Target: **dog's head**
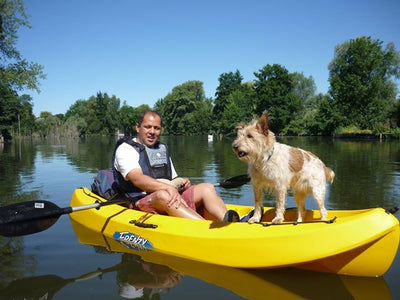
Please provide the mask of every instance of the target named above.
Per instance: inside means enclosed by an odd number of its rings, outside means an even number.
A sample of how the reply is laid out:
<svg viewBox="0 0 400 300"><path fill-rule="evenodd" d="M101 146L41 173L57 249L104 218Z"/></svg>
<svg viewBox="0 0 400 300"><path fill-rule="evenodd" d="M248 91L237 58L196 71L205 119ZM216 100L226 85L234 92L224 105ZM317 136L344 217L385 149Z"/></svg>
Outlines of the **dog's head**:
<svg viewBox="0 0 400 300"><path fill-rule="evenodd" d="M248 124L239 123L236 128L236 138L233 142L232 146L233 150L236 154L240 160L247 162L255 161L264 154L270 152L275 142L275 137L273 133L269 130L268 123L268 115L265 111L258 120L254 120Z"/></svg>

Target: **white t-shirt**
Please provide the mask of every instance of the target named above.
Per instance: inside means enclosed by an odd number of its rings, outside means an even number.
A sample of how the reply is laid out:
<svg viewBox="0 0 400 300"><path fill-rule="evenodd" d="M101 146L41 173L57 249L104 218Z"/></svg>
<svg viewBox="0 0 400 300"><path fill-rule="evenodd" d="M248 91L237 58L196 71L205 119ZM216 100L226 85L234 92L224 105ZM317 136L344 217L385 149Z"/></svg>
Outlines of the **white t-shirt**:
<svg viewBox="0 0 400 300"><path fill-rule="evenodd" d="M132 146L127 143L122 143L118 148L115 154L114 167L121 173L125 180L127 180L126 175L131 171L135 169L141 169L141 166L139 164L139 153ZM170 160L171 164L172 178L178 177L171 159ZM136 142L136 138L132 139Z"/></svg>

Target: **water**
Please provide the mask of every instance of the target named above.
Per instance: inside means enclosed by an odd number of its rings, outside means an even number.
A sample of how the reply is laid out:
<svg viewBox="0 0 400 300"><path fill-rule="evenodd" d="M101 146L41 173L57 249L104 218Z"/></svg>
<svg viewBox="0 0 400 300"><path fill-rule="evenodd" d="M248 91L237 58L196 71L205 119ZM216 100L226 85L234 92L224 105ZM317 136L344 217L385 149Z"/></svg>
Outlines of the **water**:
<svg viewBox="0 0 400 300"><path fill-rule="evenodd" d="M144 262L140 257L106 252L102 249L79 243L68 216L61 216L54 225L41 233L15 238L0 237L0 256L2 264L0 275L0 299L121 299L129 291L133 297L133 291L123 288L125 282L134 282L139 289L136 295L146 299L240 299L244 298L259 299L377 299L400 299L400 288L398 284L400 273L400 258L398 254L391 268L382 278L359 278L294 270L246 271L166 258L150 258L150 262ZM48 200L62 207L68 206L73 190L81 186L89 186L98 169L109 168L115 139L97 138L84 140L63 140L45 141L17 140L10 144L0 144L0 205L36 199ZM400 204L400 141L368 141L334 140L327 138L283 138L281 142L309 150L317 155L336 172L335 182L328 190L326 203L328 209L355 209L369 207L379 207L390 208ZM179 175L189 177L193 183L206 181L216 183L232 176L246 173L246 166L235 157L230 147L231 139L209 141L205 137L163 137L163 141L168 144ZM219 193L227 203L252 204L253 200L251 185L235 189L218 189ZM264 199L265 205L274 206L274 200L268 196ZM315 208L314 201L307 199L307 208ZM294 206L293 197L289 195L287 206ZM164 260L170 267L160 265Z"/></svg>

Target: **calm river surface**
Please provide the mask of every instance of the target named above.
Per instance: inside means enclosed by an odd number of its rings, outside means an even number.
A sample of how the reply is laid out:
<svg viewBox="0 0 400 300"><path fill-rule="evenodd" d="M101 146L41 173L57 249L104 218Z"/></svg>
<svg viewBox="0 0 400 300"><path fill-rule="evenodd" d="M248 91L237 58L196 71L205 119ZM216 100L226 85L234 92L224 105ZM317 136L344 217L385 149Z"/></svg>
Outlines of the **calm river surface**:
<svg viewBox="0 0 400 300"><path fill-rule="evenodd" d="M188 262L169 260L169 267L158 264L154 261L146 262L137 256L107 252L101 248L79 243L68 216L64 215L50 228L42 232L22 237L12 238L0 237L0 299L122 299L140 296L144 299L364 299L400 299L400 256L399 252L390 270L381 278L362 278L333 275L295 270L247 271ZM11 143L0 144L0 205L38 199L48 200L62 207L69 206L70 198L75 188L83 186L89 187L98 169L110 168L115 139L95 138L83 140L15 140ZM336 172L335 182L328 190L326 201L327 209L354 209L372 207L390 208L400 204L400 141L374 141L335 140L328 138L285 138L278 141L312 151ZM179 176L191 177L192 183L207 181L217 183L229 177L245 173L247 167L235 157L231 149L231 139L209 142L205 137L163 137L162 140L168 144ZM253 198L250 184L231 190L216 189L227 203L252 204ZM265 206L274 206L273 198L266 196L264 202ZM315 208L313 201L309 198L306 203L307 208ZM136 285L137 291L128 288L125 281ZM294 206L293 198L289 196L287 207ZM398 211L395 217L400 218Z"/></svg>

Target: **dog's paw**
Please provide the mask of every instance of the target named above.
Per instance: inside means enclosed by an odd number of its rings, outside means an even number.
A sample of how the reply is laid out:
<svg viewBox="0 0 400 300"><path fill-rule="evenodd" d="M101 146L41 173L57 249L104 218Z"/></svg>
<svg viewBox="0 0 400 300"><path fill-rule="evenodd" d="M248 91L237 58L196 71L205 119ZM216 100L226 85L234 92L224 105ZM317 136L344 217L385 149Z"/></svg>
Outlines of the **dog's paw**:
<svg viewBox="0 0 400 300"><path fill-rule="evenodd" d="M256 223L260 222L260 220L261 218L257 216L255 216L251 217L248 221L248 223L253 224L251 223Z"/></svg>
<svg viewBox="0 0 400 300"><path fill-rule="evenodd" d="M283 222L284 220L284 218L279 216L276 216L272 221L273 224L279 224Z"/></svg>
<svg viewBox="0 0 400 300"><path fill-rule="evenodd" d="M328 219L327 216L327 211L325 210L321 212L321 220L326 221Z"/></svg>

